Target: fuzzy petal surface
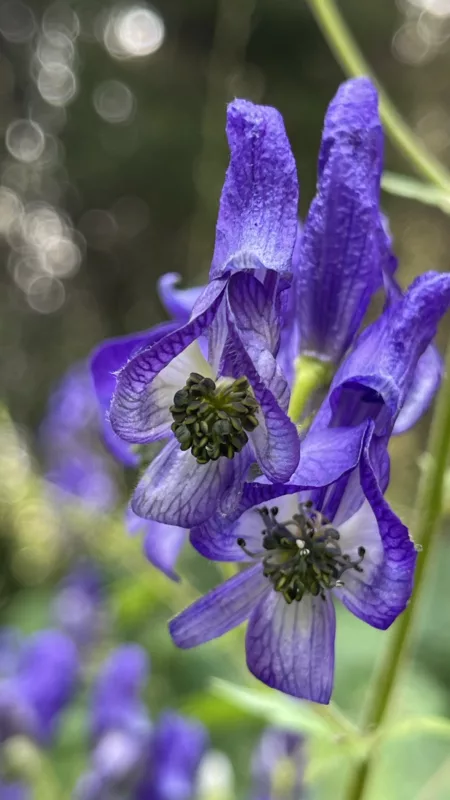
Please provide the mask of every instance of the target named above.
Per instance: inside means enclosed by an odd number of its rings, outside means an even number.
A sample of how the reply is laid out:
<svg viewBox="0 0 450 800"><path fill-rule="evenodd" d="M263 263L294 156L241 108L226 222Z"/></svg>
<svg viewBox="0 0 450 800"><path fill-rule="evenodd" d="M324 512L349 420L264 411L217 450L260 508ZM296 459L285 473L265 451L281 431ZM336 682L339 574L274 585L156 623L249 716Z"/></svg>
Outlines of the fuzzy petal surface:
<svg viewBox="0 0 450 800"><path fill-rule="evenodd" d="M299 602L287 604L282 595L271 589L254 610L249 621L246 638L247 665L251 672L260 680L270 686L290 695L320 703L328 703L332 692L334 671L335 612L330 595L324 599L307 595Z"/></svg>
<svg viewBox="0 0 450 800"><path fill-rule="evenodd" d="M219 277L232 270L263 267L288 275L291 271L291 262L297 227L298 186L295 161L289 143L282 118L276 109L251 103L245 100L236 100L227 107L227 134L231 155L221 198L216 233L216 242L210 275L211 279Z"/></svg>

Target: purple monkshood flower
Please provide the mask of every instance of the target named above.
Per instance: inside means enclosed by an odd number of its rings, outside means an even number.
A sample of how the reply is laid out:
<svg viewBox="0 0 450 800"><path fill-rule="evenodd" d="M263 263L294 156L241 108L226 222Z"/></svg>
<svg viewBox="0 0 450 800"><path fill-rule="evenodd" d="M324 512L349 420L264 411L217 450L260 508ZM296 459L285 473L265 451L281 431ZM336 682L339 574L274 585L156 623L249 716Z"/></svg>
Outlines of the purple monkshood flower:
<svg viewBox="0 0 450 800"><path fill-rule="evenodd" d="M341 85L326 114L318 164L317 192L297 241L293 258L293 283L288 295L279 360L290 382L294 379L294 363L297 356L308 356L329 365L330 375L339 367L345 355L352 346L373 295L384 284L388 307L396 304L402 295L394 276L397 263L380 209L380 185L383 163L384 138L378 110L378 94L370 80L362 77L347 81ZM412 426L426 409L438 387L442 373L442 361L431 344L415 364L415 372L409 381L409 391L393 432L400 433Z"/></svg>
<svg viewBox="0 0 450 800"><path fill-rule="evenodd" d="M109 800L113 796L124 794L132 800L189 800L193 795L196 772L207 743L205 732L202 725L167 711L153 728L140 695L148 676L148 661L145 653L138 645L124 645L113 652L104 665L94 687L91 708L91 732L94 746L90 771L80 779L75 792L76 800Z"/></svg>
<svg viewBox="0 0 450 800"><path fill-rule="evenodd" d="M2 659L3 665L9 660L10 670L3 671L0 681L0 741L4 741L13 735L26 735L34 739L42 745L48 745L51 741L60 715L72 698L76 688L79 666L77 651L72 641L61 632L50 630L40 632L16 646L7 659ZM3 638L2 647L8 646Z"/></svg>
<svg viewBox="0 0 450 800"><path fill-rule="evenodd" d="M187 528L206 519L219 507L223 513L237 505L245 472L255 460L270 480L288 480L298 464L299 444L296 428L287 416L289 389L275 358L280 342L280 289L287 287L297 231L298 188L295 165L281 117L275 109L237 100L228 107L227 128L231 157L221 198L210 281L198 299L187 324L142 348L142 341L137 342L127 364L119 372L110 410L111 427L123 440L139 445L165 438L170 440L139 483L131 505L138 516ZM98 355L93 358L94 380L98 364Z"/></svg>
<svg viewBox="0 0 450 800"><path fill-rule="evenodd" d="M416 552L407 530L382 497L388 482L389 462L383 440L373 437L373 422L366 426L363 449L356 466L343 478L325 488L307 489L307 481L297 487L258 482L246 484L241 504L242 516L219 535L212 535L210 530L198 528L193 534L193 543L204 556L216 560L248 562L252 565L193 604L170 623L171 636L179 647L189 648L220 636L248 619L246 642L247 665L254 675L269 686L295 696L321 703L329 702L333 686L334 664L335 614L332 598L339 599L353 614L376 628L386 629L405 608L412 590Z"/></svg>
<svg viewBox="0 0 450 800"><path fill-rule="evenodd" d="M57 591L52 605L55 622L76 644L79 648L83 649L92 645L101 633L104 625L105 609L105 597L101 577L93 563L80 563L62 581Z"/></svg>
<svg viewBox="0 0 450 800"><path fill-rule="evenodd" d="M31 790L28 786L17 782L11 783L7 783L0 780L0 797L4 800L31 800L32 797Z"/></svg>
<svg viewBox="0 0 450 800"><path fill-rule="evenodd" d="M102 446L99 435L100 431L98 409L91 377L87 365L81 362L71 367L51 396L47 413L40 430L40 435L47 473L47 479L65 493L79 498L88 505L99 511L105 511L115 504L117 493L116 477L114 473L114 463Z"/></svg>
<svg viewBox="0 0 450 800"><path fill-rule="evenodd" d="M304 787L304 780L305 759L303 750L304 740L302 736L276 727L269 727L263 733L253 754L251 767L252 775L252 783L251 800L300 800L307 797Z"/></svg>

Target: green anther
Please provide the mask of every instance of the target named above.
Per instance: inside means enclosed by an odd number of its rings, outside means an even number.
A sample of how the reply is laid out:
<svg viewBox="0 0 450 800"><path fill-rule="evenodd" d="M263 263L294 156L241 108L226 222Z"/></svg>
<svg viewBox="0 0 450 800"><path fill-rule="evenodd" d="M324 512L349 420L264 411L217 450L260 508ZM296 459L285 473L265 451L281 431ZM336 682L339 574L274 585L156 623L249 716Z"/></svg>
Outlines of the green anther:
<svg viewBox="0 0 450 800"><path fill-rule="evenodd" d="M183 451L190 449L199 464L204 464L222 457L232 459L248 442L247 432L253 431L259 424L257 416L259 405L255 399L247 378L242 377L234 381L226 379L217 384L209 378L204 378L196 373L191 373L184 388L176 392L170 410L174 421L171 427Z"/></svg>
<svg viewBox="0 0 450 800"><path fill-rule="evenodd" d="M343 584L342 577L347 570L364 571L360 565L365 555L365 547L358 547L358 558L354 560L349 555L342 552L338 543L339 533L321 513L314 511L309 503L300 504L299 511L292 519L282 524L277 521L278 508L264 509L260 511L264 527L262 531L262 544L267 553L262 559L264 575L270 580L275 591L280 592L288 604L302 599L305 594L325 598L325 592ZM238 543L248 555L261 558L247 551L244 539L238 539Z"/></svg>

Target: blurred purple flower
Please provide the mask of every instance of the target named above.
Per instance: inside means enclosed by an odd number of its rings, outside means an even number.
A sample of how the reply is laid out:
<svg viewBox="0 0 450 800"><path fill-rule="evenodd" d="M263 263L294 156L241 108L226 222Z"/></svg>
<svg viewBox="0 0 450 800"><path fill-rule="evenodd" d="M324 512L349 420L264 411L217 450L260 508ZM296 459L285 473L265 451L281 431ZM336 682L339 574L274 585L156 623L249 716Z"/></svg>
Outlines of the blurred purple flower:
<svg viewBox="0 0 450 800"><path fill-rule="evenodd" d="M0 780L0 796L1 800L32 800L32 792L30 788L24 784L18 782L8 783Z"/></svg>
<svg viewBox="0 0 450 800"><path fill-rule="evenodd" d="M0 741L4 741L11 736L23 734L31 737L43 745L48 745L53 737L58 720L62 712L72 698L75 692L79 668L78 658L75 646L67 636L57 631L48 630L37 633L19 645L9 656L10 665L14 665L9 674L3 674L0 683Z"/></svg>
<svg viewBox="0 0 450 800"><path fill-rule="evenodd" d="M257 482L246 485L241 503L242 517L214 535L207 529L197 529L191 540L205 557L215 560L249 562L254 564L193 604L169 623L171 635L178 647L189 648L220 636L248 619L246 643L247 663L251 672L266 684L292 695L317 702L328 703L332 692L334 673L335 615L332 596L336 596L356 616L376 628L386 629L405 608L412 590L416 552L407 530L382 497L389 479L389 462L383 442L373 439L373 423L367 427L360 462L346 478L321 489L306 490L307 484L286 486Z"/></svg>
<svg viewBox="0 0 450 800"><path fill-rule="evenodd" d="M201 726L172 713L164 714L154 729L151 724L144 704L140 696L147 678L148 664L145 652L138 645L123 645L109 657L100 674L94 687L91 706L91 730L94 746L89 772L80 779L75 795L78 800L108 800L113 796L124 794L134 800L188 800L192 797L196 771L206 745L206 734Z"/></svg>
<svg viewBox="0 0 450 800"><path fill-rule="evenodd" d="M103 449L100 437L99 413L92 381L87 365L80 363L70 368L50 398L47 414L40 428L40 440L42 445L48 480L64 492L79 498L88 505L99 511L107 511L116 503L117 489L114 465L107 452Z"/></svg>
<svg viewBox="0 0 450 800"><path fill-rule="evenodd" d="M252 770L252 783L251 800L300 800L306 797L304 782L305 756L303 751L304 745L303 736L275 727L269 727L263 733L253 754L251 766Z"/></svg>
<svg viewBox="0 0 450 800"><path fill-rule="evenodd" d="M129 507L126 514L126 526L131 535L139 534L143 535L143 550L147 560L168 577L176 582L180 580L175 570L176 563L181 550L188 537L186 529L176 526L150 521L137 516Z"/></svg>
<svg viewBox="0 0 450 800"><path fill-rule="evenodd" d="M53 602L53 615L56 623L81 649L93 644L100 634L104 623L105 599L101 577L93 563L81 563L72 570L63 580L58 589Z"/></svg>

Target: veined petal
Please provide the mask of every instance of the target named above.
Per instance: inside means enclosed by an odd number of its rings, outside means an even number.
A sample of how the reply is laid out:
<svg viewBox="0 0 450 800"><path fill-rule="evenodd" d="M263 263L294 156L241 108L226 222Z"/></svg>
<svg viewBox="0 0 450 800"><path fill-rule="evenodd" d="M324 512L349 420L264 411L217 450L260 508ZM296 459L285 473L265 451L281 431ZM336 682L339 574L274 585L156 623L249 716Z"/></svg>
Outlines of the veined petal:
<svg viewBox="0 0 450 800"><path fill-rule="evenodd" d="M332 600L328 594L324 600L319 596L305 595L302 600L288 605L281 594L271 590L260 602L251 615L246 636L247 666L257 678L271 687L293 696L321 703L329 703L333 685L334 667L335 614Z"/></svg>
<svg viewBox="0 0 450 800"><path fill-rule="evenodd" d="M95 348L91 356L91 370L94 387L100 407L101 422L103 429L103 434L106 444L115 457L127 465L134 466L139 463L139 458L132 450L128 444L118 437L111 427L109 420L109 411L112 398L116 387L117 373L127 362L131 357L144 347L148 347L176 329L176 323L163 323L147 331L108 339Z"/></svg>
<svg viewBox="0 0 450 800"><path fill-rule="evenodd" d="M366 312L371 296L381 283L381 268L378 237L378 227L380 223L379 198L383 156L383 134L378 111L378 98L376 89L368 78L356 78L343 83L327 111L319 159L318 192L312 204L303 229L298 265L296 270L297 312L300 328L301 351L328 358L337 363L350 345Z"/></svg>
<svg viewBox="0 0 450 800"><path fill-rule="evenodd" d="M242 342L233 320L229 321L229 342L232 347L234 367L233 377L246 376L251 385L260 409L257 415L259 425L249 436L259 464L265 475L275 482L288 480L298 465L300 450L299 438L296 427L278 403L271 391L267 388L256 369Z"/></svg>
<svg viewBox="0 0 450 800"><path fill-rule="evenodd" d="M221 636L247 619L255 605L269 589L268 580L264 577L261 565L257 564L233 577L198 600L176 617L169 624L169 630L173 640L177 646L184 649L193 647Z"/></svg>
<svg viewBox="0 0 450 800"><path fill-rule="evenodd" d="M233 269L248 268L253 257L255 266L275 270L283 275L291 274L291 259L295 241L297 225L298 186L295 162L287 137L282 117L274 108L256 105L244 100L236 100L228 106L227 119L227 133L231 157L222 193L216 232L216 240L210 278L216 278Z"/></svg>
<svg viewBox="0 0 450 800"><path fill-rule="evenodd" d="M238 510L231 518L223 519L216 515L201 526L193 528L190 535L191 544L205 557L212 560L231 562L241 562L250 561L249 557L238 543L238 539L244 539L246 549L254 554L264 555L262 543L264 525L257 507L248 508L248 502L243 498ZM285 494L282 487L283 495L270 497L271 505L276 505L279 509L279 519L291 519L298 509L297 496ZM263 500L260 507L264 506ZM271 484L270 488L275 485Z"/></svg>
<svg viewBox="0 0 450 800"><path fill-rule="evenodd" d="M361 566L363 571L348 570L343 576L344 588L333 590L348 609L364 621L376 628L386 629L406 607L412 592L416 557L416 552L407 529L393 512L384 498L371 463L370 442L366 443L360 467L361 487L367 499L356 513L339 527L341 549L353 558L357 558L359 546L365 547L365 554Z"/></svg>
<svg viewBox="0 0 450 800"><path fill-rule="evenodd" d="M230 277L227 291L228 307L241 340L261 379L274 396L282 409L287 412L290 394L286 379L275 357L278 351L280 340L280 317L278 280L276 276L270 285L264 284L252 273L239 273Z"/></svg>
<svg viewBox="0 0 450 800"><path fill-rule="evenodd" d="M151 347L142 350L128 362L119 374L116 389L112 400L110 416L112 427L119 436L127 441L142 443L152 441L166 435L170 426L170 413L167 406L168 394L161 393L167 385L175 386L174 381L183 379L177 366L175 378L170 364L178 355L183 361L183 352L205 332L213 320L221 301L225 287L224 283L218 281L207 287L197 302L195 314L189 323L166 336ZM195 354L196 360L202 358L201 370L209 369L198 348L192 347L187 355L191 357ZM156 377L166 368L167 370L159 382L154 385ZM192 368L186 361L187 379ZM198 371L201 366L193 366L193 371Z"/></svg>
<svg viewBox="0 0 450 800"><path fill-rule="evenodd" d="M434 345L429 345L417 362L410 387L407 393L402 407L394 425L393 434L397 435L405 432L415 425L422 415L426 412L439 388L444 369L443 360Z"/></svg>
<svg viewBox="0 0 450 800"><path fill-rule="evenodd" d="M164 523L188 528L202 523L214 513L229 514L238 506L243 483L243 479L248 463L244 453L236 454L232 461L224 458L204 464L199 464L189 451L181 451L178 441L173 437L150 465L142 477L135 491L132 501L132 509L138 516Z"/></svg>
<svg viewBox="0 0 450 800"><path fill-rule="evenodd" d="M429 272L416 279L402 298L385 309L380 318L361 334L355 347L336 374L329 393L329 403L325 402L315 421L314 427L327 424L350 425L361 422L362 409L365 405L364 418L375 420L377 435L389 434L413 383L418 361L434 337L438 323L450 304L450 274Z"/></svg>
<svg viewBox="0 0 450 800"><path fill-rule="evenodd" d="M177 284L181 281L182 276L177 273L167 273L158 278L158 292L161 300L169 315L180 324L185 324L189 319L195 304L203 291L205 287L192 287L185 289L177 288Z"/></svg>

